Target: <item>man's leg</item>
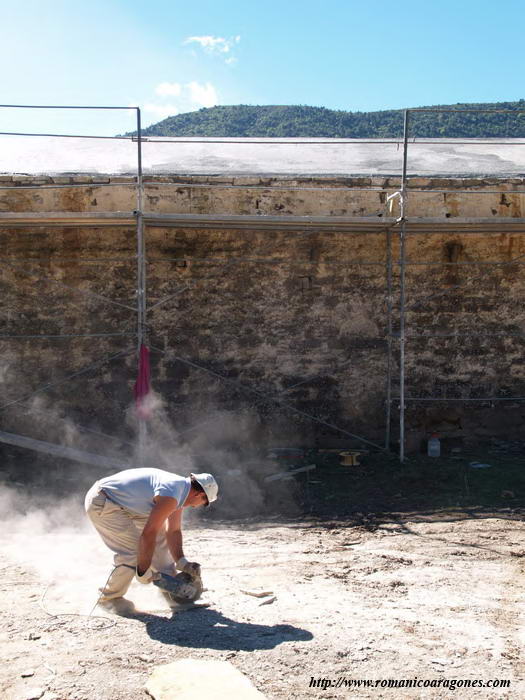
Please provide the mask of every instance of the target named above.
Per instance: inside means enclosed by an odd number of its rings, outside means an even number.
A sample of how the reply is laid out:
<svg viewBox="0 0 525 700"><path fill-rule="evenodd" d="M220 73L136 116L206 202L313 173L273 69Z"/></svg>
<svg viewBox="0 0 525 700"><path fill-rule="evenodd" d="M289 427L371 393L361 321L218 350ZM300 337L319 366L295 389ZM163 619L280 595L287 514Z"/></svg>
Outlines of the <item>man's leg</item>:
<svg viewBox="0 0 525 700"><path fill-rule="evenodd" d="M147 518L133 515L124 509L108 500L95 483L86 496L86 512L98 533L108 548L114 552L114 569L101 592L102 593L101 602L124 596L127 591L135 573L139 539Z"/></svg>

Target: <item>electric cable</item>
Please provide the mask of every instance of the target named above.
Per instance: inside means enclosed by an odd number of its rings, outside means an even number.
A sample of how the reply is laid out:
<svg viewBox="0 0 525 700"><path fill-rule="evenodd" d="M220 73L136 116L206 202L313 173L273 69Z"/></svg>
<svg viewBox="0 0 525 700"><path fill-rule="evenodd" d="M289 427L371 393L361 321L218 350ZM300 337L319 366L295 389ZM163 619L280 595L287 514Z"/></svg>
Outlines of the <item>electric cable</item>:
<svg viewBox="0 0 525 700"><path fill-rule="evenodd" d="M88 627L91 620L103 620L107 623L103 626L89 627L88 628L94 631L101 631L112 628L116 625L116 621L101 615L92 615L99 602L103 594L102 592L99 595L89 614L79 613L51 613L45 606L44 601L52 582L49 581L44 590L39 600L39 606L44 613L50 617L55 619L63 617L75 617L86 618L86 624ZM106 587L117 566L112 569L112 570L107 578L102 590Z"/></svg>

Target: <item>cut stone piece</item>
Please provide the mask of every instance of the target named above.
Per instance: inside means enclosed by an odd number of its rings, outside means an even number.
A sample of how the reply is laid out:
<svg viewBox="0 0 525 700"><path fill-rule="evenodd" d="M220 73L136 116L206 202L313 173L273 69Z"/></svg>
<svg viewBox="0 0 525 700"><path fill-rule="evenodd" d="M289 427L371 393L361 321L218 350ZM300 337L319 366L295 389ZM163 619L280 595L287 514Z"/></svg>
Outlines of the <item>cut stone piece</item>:
<svg viewBox="0 0 525 700"><path fill-rule="evenodd" d="M155 700L202 700L212 698L216 700L264 700L265 696L252 685L251 681L227 661L186 658L164 665L156 666L145 687L146 692Z"/></svg>
<svg viewBox="0 0 525 700"><path fill-rule="evenodd" d="M21 694L16 696L21 700L40 700L44 695L46 691L44 688L33 687L35 688L29 688L21 692Z"/></svg>
<svg viewBox="0 0 525 700"><path fill-rule="evenodd" d="M273 594L273 590L252 590L240 589L240 592L253 597L261 598L265 597L270 596Z"/></svg>
<svg viewBox="0 0 525 700"><path fill-rule="evenodd" d="M270 597L263 600L259 604L259 606L268 605L274 603L277 599L277 597L275 596L270 596Z"/></svg>

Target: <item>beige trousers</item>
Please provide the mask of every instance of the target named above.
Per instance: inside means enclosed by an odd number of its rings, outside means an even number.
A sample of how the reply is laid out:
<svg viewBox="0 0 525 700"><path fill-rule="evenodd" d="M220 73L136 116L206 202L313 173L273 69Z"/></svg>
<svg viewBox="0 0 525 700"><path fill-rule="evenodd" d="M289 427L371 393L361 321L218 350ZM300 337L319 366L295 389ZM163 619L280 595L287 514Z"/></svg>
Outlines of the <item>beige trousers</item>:
<svg viewBox="0 0 525 700"><path fill-rule="evenodd" d="M114 569L101 592L101 602L124 596L134 578L140 537L148 518L133 512L116 504L109 500L96 482L86 495L85 502L86 513L100 536L108 548L114 552ZM172 575L176 575L176 566L168 548L165 529L158 536L151 566L153 570Z"/></svg>

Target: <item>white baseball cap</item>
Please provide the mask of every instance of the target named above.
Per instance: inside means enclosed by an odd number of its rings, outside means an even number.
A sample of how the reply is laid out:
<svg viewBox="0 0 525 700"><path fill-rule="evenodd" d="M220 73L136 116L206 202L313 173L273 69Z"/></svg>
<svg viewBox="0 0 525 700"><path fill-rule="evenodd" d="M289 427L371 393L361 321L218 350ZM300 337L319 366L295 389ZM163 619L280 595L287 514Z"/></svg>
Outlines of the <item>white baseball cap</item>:
<svg viewBox="0 0 525 700"><path fill-rule="evenodd" d="M193 473L189 475L203 488L208 500L207 506L209 506L211 502L217 500L218 489L218 485L215 479L212 475L208 473L204 473L194 474Z"/></svg>

